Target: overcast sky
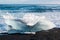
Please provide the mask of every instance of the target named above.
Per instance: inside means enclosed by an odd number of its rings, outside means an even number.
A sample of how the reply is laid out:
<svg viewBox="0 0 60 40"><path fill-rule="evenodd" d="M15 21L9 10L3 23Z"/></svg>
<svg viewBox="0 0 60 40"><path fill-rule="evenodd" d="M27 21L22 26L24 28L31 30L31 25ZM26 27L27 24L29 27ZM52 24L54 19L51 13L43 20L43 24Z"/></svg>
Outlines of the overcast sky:
<svg viewBox="0 0 60 40"><path fill-rule="evenodd" d="M0 4L60 4L60 0L0 0Z"/></svg>

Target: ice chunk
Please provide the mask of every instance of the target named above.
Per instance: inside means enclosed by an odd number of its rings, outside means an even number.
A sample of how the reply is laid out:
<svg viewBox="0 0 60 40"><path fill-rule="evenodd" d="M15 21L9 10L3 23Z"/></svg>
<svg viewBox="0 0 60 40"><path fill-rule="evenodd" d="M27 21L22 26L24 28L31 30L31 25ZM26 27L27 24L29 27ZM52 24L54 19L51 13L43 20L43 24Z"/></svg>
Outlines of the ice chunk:
<svg viewBox="0 0 60 40"><path fill-rule="evenodd" d="M20 32L23 34L36 34L36 32Z"/></svg>

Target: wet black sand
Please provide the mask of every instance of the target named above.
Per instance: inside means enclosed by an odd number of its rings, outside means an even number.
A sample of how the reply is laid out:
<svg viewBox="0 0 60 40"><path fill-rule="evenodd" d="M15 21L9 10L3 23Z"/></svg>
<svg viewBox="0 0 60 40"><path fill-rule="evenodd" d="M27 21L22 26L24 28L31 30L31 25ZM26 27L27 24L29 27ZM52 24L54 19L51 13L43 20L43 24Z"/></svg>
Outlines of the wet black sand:
<svg viewBox="0 0 60 40"><path fill-rule="evenodd" d="M31 34L18 34L20 33L6 35L0 36L0 40L60 40L60 28L55 28L47 31L43 31L37 32L35 35Z"/></svg>

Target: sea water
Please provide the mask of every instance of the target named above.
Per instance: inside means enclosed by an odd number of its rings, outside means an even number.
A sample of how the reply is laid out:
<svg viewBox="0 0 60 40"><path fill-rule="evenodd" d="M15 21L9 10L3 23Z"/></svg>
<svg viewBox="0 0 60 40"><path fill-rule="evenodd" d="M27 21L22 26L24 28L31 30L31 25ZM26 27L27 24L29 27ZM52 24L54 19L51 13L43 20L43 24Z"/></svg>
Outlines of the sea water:
<svg viewBox="0 0 60 40"><path fill-rule="evenodd" d="M14 5L9 4L11 5L6 4L2 5L1 3L0 8L0 27L2 27L2 29L0 29L0 30L5 30L6 31L6 28L7 24L6 26L5 21L3 17L2 16L2 15L6 15L7 12L14 17L18 19L21 18L26 14L33 14L37 15L44 16L56 25L56 28L60 28L60 14L59 10L60 12L59 7L60 5L53 5L55 6L51 5L24 5L26 4L22 5L22 4L19 5L15 4L17 5L12 4ZM27 28L26 29L28 29L29 32L29 30L31 29ZM24 31L25 29L26 28L23 28ZM18 23L18 25L19 25L19 24ZM41 30L40 29L40 31L41 31ZM18 32L18 31L17 30L17 32ZM21 32L21 31L20 30L20 32ZM5 28L5 29L4 29L4 28ZM27 31L27 30L26 30L26 31Z"/></svg>

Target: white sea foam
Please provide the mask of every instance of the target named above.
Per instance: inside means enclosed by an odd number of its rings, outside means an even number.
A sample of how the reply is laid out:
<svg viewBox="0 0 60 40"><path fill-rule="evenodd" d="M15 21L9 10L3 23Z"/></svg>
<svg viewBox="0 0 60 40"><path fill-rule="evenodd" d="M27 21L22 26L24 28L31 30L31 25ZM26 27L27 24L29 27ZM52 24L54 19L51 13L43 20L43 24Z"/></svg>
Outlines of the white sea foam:
<svg viewBox="0 0 60 40"><path fill-rule="evenodd" d="M56 27L56 25L45 17L46 16L40 16L33 14L30 13L26 14L20 19L27 24L24 25L25 24L20 22L19 24L18 21L10 20L16 18L14 17L10 15L11 16L6 15L5 17L3 16L5 18L6 18L5 22L7 25L11 25L13 29L20 30L24 32L22 33L28 33L28 35L31 31L32 32L32 34L37 31L46 30L52 29L52 28ZM27 28L27 25L30 26L35 27L31 29L29 28ZM30 31L28 31L29 29ZM7 19L7 17L8 17L8 18Z"/></svg>
<svg viewBox="0 0 60 40"><path fill-rule="evenodd" d="M30 26L34 26L39 20L39 16L35 16L34 14L25 14L22 19L22 22L23 20L26 24L26 25Z"/></svg>

